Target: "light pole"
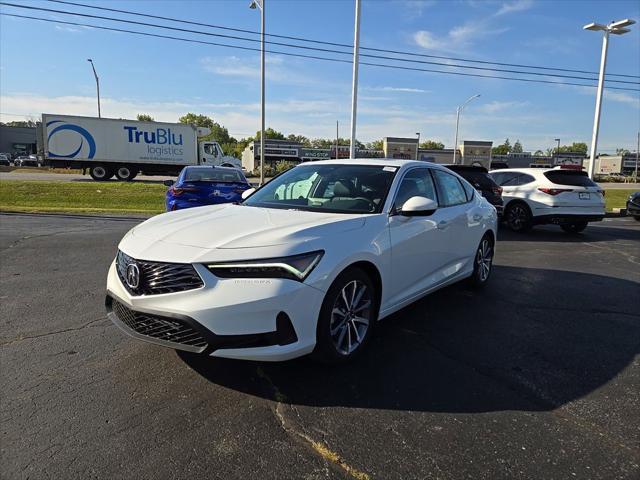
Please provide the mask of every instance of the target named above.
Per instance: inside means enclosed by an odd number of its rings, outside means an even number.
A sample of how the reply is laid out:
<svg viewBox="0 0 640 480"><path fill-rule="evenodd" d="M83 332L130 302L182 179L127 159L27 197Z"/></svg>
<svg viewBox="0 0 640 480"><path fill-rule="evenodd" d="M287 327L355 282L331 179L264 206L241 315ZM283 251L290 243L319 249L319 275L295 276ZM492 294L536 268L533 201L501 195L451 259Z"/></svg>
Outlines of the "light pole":
<svg viewBox="0 0 640 480"><path fill-rule="evenodd" d="M261 12L261 123L260 146L260 186L264 185L265 142L265 0L253 0L250 4L250 8L253 9L259 8Z"/></svg>
<svg viewBox="0 0 640 480"><path fill-rule="evenodd" d="M355 17L354 36L353 67L352 90L351 130L350 145L350 158L354 159L356 156L356 126L357 104L358 77L359 55L360 22L360 0L355 0Z"/></svg>
<svg viewBox="0 0 640 480"><path fill-rule="evenodd" d="M94 75L96 81L97 95L98 116L100 119L101 117L100 96L99 79L99 78L96 72L92 59L91 60L90 58L86 60L91 64Z"/></svg>
<svg viewBox="0 0 640 480"><path fill-rule="evenodd" d="M419 154L420 136L420 132L416 132L417 138L416 156L416 160L419 160Z"/></svg>
<svg viewBox="0 0 640 480"><path fill-rule="evenodd" d="M593 23L585 25L582 29L594 31L603 31L603 39L600 68L596 99L594 120L588 176L593 180L594 172L601 111L602 97L604 84L608 46L609 34L621 35L630 31L626 27L635 23L635 21L630 19L619 20L605 25Z"/></svg>
<svg viewBox="0 0 640 480"><path fill-rule="evenodd" d="M453 154L453 164L456 164L456 155L458 140L459 125L460 115L465 106L470 102L476 98L480 97L480 94L475 94L477 95L472 96L465 101L462 105L458 106L457 111L455 136Z"/></svg>
<svg viewBox="0 0 640 480"><path fill-rule="evenodd" d="M553 139L557 142L556 156L556 160L559 156L560 148L560 138L555 138L557 139Z"/></svg>

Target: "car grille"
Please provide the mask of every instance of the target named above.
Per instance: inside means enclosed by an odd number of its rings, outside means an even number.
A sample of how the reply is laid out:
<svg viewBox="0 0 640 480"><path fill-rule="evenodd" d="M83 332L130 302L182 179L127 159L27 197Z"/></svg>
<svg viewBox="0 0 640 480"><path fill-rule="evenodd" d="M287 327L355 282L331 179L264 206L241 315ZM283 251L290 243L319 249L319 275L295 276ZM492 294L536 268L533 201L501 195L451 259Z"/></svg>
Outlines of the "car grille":
<svg viewBox="0 0 640 480"><path fill-rule="evenodd" d="M134 259L119 250L117 254L116 261L117 273L122 283L129 292L133 295L147 295L171 293L190 290L202 287L204 285L202 280L194 268L191 264L169 263L153 262ZM127 280L127 268L132 264L137 266L139 272L137 286L132 286Z"/></svg>
<svg viewBox="0 0 640 480"><path fill-rule="evenodd" d="M154 315L131 310L113 298L111 307L121 322L140 335L165 342L169 342L182 345L196 352L202 352L207 348L208 344L202 335L186 322L182 320Z"/></svg>

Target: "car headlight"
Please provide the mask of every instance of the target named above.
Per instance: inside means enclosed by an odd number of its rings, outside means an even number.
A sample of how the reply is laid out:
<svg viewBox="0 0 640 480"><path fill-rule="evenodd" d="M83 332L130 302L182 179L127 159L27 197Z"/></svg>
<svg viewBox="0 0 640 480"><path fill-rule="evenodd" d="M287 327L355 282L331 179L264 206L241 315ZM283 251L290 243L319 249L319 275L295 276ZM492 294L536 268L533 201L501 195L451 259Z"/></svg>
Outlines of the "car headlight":
<svg viewBox="0 0 640 480"><path fill-rule="evenodd" d="M308 253L285 257L263 259L222 263L207 264L206 266L211 273L220 278L285 278L301 282L305 280L319 262L325 251L315 251Z"/></svg>

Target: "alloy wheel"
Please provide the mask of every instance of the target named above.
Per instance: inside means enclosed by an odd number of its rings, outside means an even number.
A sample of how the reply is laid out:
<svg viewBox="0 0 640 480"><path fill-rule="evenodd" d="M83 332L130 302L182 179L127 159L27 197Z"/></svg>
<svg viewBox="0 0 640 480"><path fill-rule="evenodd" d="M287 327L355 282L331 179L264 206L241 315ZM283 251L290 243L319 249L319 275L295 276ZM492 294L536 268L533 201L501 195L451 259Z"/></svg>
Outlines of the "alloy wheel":
<svg viewBox="0 0 640 480"><path fill-rule="evenodd" d="M515 230L519 230L525 227L528 220L528 213L525 208L521 205L514 205L509 208L508 215L507 219L510 227Z"/></svg>
<svg viewBox="0 0 640 480"><path fill-rule="evenodd" d="M491 270L493 255L493 249L490 241L486 238L482 240L476 255L476 266L479 280L484 283L488 278Z"/></svg>
<svg viewBox="0 0 640 480"><path fill-rule="evenodd" d="M334 346L341 355L349 355L358 348L364 339L370 324L372 311L372 302L371 293L366 284L358 280L352 280L345 285L337 296L331 312L330 335Z"/></svg>

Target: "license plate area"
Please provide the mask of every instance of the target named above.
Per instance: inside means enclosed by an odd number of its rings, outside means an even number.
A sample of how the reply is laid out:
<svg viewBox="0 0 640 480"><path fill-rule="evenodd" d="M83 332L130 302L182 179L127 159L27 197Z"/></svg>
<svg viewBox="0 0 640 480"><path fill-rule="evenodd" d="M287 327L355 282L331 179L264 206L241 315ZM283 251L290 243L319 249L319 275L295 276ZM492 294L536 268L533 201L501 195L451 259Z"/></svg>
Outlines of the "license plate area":
<svg viewBox="0 0 640 480"><path fill-rule="evenodd" d="M589 200L590 198L590 193L588 192L580 192L579 195L579 199L584 200Z"/></svg>

